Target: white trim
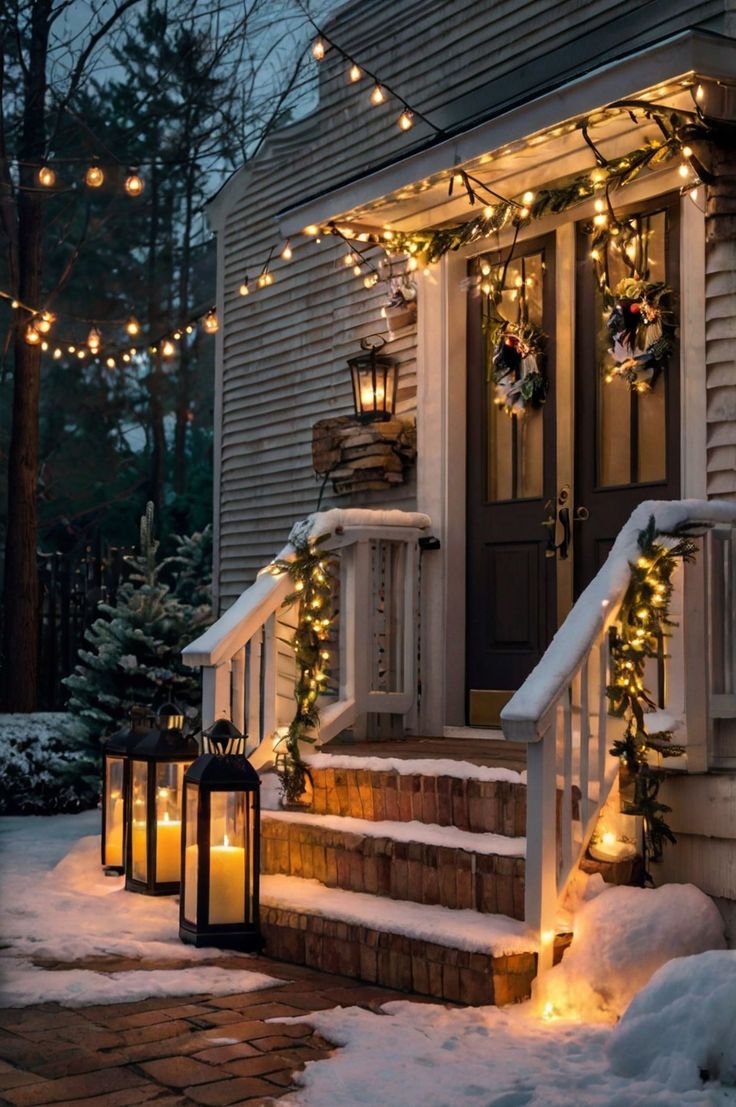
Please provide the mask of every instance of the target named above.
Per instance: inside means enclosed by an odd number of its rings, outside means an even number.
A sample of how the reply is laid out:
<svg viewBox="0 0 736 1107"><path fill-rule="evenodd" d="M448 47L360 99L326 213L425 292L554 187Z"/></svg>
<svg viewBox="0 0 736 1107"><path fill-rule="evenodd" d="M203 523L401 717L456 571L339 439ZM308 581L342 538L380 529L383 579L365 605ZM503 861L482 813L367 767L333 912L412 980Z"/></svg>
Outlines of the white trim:
<svg viewBox="0 0 736 1107"><path fill-rule="evenodd" d="M443 737L460 739L485 740L504 741L505 737L501 728L488 728L465 726L445 726L442 731Z"/></svg>
<svg viewBox="0 0 736 1107"><path fill-rule="evenodd" d="M225 253L222 230L219 226L216 230L217 239L216 262L216 311L220 325L215 337L214 393L213 430L213 548L212 609L215 615L219 615L220 587L220 539L222 464L222 445L224 410L224 353L225 313Z"/></svg>
<svg viewBox="0 0 736 1107"><path fill-rule="evenodd" d="M707 399L706 376L705 297L705 223L704 212L700 210L688 195L681 198L680 252L681 294L680 317L681 419L681 494L683 498L707 498ZM699 191L702 200L705 188L700 185Z"/></svg>

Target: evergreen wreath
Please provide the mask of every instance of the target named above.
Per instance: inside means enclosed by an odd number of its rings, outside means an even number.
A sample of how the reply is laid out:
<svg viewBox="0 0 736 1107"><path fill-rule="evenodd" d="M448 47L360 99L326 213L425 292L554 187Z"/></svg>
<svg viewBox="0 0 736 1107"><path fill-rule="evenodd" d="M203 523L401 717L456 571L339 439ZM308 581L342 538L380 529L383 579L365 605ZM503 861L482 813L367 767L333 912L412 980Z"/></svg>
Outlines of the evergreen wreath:
<svg viewBox="0 0 736 1107"><path fill-rule="evenodd" d="M609 351L614 363L603 370L606 383L618 377L627 382L632 391L642 392L651 390L665 368L673 350L674 327L661 302L672 291L662 282L653 283L634 277L627 277L620 281L610 293L611 304L606 324L607 333L612 344Z"/></svg>
<svg viewBox="0 0 736 1107"><path fill-rule="evenodd" d="M490 338L493 345L492 362L492 376L495 387L495 403L509 414L523 415L528 407L539 409L546 399L548 383L542 371L543 359L543 334L539 328L528 322L512 323L503 319L496 325Z"/></svg>
<svg viewBox="0 0 736 1107"><path fill-rule="evenodd" d="M633 779L634 794L631 802L621 804L625 813L643 816L645 862L661 860L665 840L674 843L676 839L664 817L670 808L657 799L663 773L650 764L649 757L652 752L666 758L681 755L685 748L673 743L671 730L648 733L645 710L653 710L656 706L644 684L644 672L647 659L659 657L662 642L674 625L669 615L673 589L672 578L679 562L693 562L698 549L686 526L672 532L658 531L653 514L647 526L638 536L639 557L635 563L630 563L630 580L614 626L610 631L610 683L606 690L612 715L626 719L625 735L613 743L610 753L620 759L622 769Z"/></svg>
<svg viewBox="0 0 736 1107"><path fill-rule="evenodd" d="M289 607L297 602L297 625L291 640L287 642L295 654L296 672L295 688L296 712L282 740L284 748L277 753L276 764L283 795L289 803L296 803L303 795L312 776L300 753L300 742L314 743L315 739L312 733L319 725L318 697L328 691L330 653L328 643L331 627L336 614L332 608L334 580L332 569L333 560L319 548L328 535L315 539L306 536L292 537L297 553L293 560L276 560L273 567L275 572L288 573L293 583L293 590L283 601L282 607Z"/></svg>

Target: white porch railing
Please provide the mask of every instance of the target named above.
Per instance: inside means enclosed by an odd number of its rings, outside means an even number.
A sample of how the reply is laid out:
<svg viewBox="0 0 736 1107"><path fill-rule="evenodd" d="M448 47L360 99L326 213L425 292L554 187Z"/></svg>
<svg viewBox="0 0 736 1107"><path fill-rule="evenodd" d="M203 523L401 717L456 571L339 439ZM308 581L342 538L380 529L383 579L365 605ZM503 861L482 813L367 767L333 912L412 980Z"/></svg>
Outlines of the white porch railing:
<svg viewBox="0 0 736 1107"><path fill-rule="evenodd" d="M349 726L358 736L365 732L367 714L402 715L407 731L416 727L419 552L418 540L430 525L429 516L395 510L336 509L315 515L293 529L291 536L308 533L312 538L327 536L321 547L339 558L339 616L331 666L338 683L338 694L320 703L320 735L324 742ZM203 669L203 727L225 715L249 735L248 752L257 768L272 758L274 733L291 722L294 715L295 661L289 643L295 624L295 609L281 607L292 586L288 574L274 575L266 565L256 580L206 632L182 651L185 664ZM294 557L296 549L290 541L277 557L286 561Z"/></svg>
<svg viewBox="0 0 736 1107"><path fill-rule="evenodd" d="M629 564L638 557L637 537L653 513L659 529L668 532L683 524L712 526L697 564L679 572L681 611L674 613L679 622L668 645L671 656L667 677L659 691L661 707L684 720L686 736L692 733L702 772L714 716L736 720L736 685L733 681L733 622L734 614L733 529L736 524L736 503L693 501L647 501L638 506L620 533L605 564L576 603L535 669L501 712L505 738L528 743L527 776L527 834L525 918L539 936L539 970L551 967L557 910L570 879L588 843L617 773L618 763L608 752L613 741L623 732L623 722L609 714L607 701L609 628L615 620L630 579ZM708 659L712 654L719 663L717 671Z"/></svg>

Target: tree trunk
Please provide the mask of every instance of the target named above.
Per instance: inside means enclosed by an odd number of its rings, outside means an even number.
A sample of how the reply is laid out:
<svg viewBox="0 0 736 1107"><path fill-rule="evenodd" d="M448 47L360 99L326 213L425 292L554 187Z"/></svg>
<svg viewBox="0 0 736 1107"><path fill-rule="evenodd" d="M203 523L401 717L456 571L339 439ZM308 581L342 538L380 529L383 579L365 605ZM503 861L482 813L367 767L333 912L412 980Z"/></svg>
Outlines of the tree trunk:
<svg viewBox="0 0 736 1107"><path fill-rule="evenodd" d="M39 445L40 350L27 345L22 337L29 318L26 312L17 311L14 350L13 418L8 461L8 513L4 586L3 681L5 710L31 712L36 706L38 676L39 593L37 569L37 492ZM43 251L43 200L34 175L45 154L45 105L47 50L52 0L36 0L33 6L19 158L21 188L18 195L18 300L34 308L41 307Z"/></svg>

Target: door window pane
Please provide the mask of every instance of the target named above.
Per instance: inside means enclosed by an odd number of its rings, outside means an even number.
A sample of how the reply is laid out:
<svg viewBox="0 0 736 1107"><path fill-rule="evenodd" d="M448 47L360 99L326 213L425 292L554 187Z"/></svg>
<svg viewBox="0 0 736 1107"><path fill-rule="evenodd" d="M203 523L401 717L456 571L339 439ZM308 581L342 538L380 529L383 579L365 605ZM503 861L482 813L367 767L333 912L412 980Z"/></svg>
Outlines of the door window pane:
<svg viewBox="0 0 736 1107"><path fill-rule="evenodd" d="M663 481L667 479L666 462L667 368L648 391L633 391L627 381L617 376L608 382L599 368L611 364L610 343L605 324L608 315L600 288L596 288L596 316L601 321L596 350L597 367L589 386L597 389L597 481L599 488ZM598 251L605 253L603 265L609 287L615 289L620 281L632 275L632 265L643 279L652 282L667 282L666 212L662 211L632 219L629 227L637 232L623 248L613 239ZM671 304L665 303L665 309L671 310ZM591 265L591 279L596 279Z"/></svg>
<svg viewBox="0 0 736 1107"><path fill-rule="evenodd" d="M541 498L543 490L543 423L542 410L528 406L522 415L507 413L499 402L491 370L486 386L487 466L487 499L492 502ZM528 322L542 329L542 317L544 268L543 253L538 253L512 260L506 272L505 288L500 305L496 307L484 297L484 326L489 327L493 313L513 323Z"/></svg>

